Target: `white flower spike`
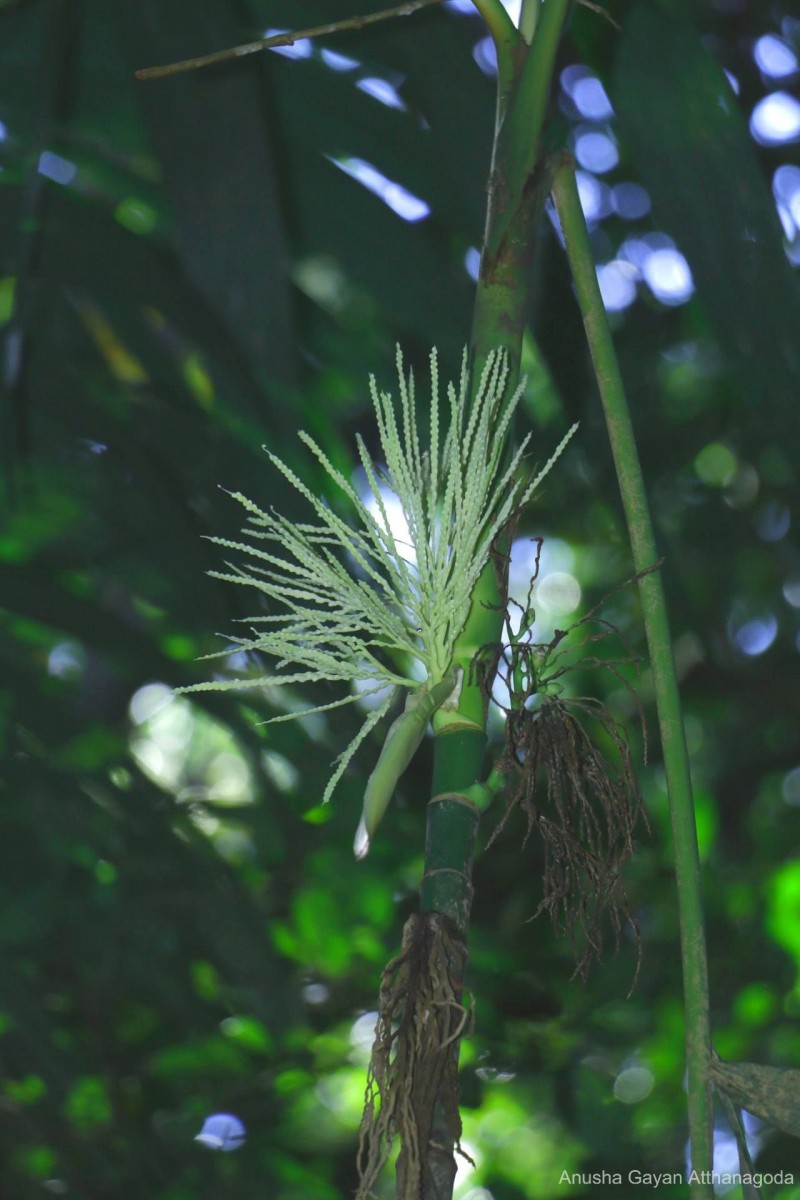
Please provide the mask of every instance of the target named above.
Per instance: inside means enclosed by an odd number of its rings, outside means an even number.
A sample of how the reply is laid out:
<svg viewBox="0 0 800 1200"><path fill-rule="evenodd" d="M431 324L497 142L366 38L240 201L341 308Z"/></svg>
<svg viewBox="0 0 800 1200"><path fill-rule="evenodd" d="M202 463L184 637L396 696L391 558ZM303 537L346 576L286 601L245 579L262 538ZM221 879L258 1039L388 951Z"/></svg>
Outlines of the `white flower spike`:
<svg viewBox="0 0 800 1200"><path fill-rule="evenodd" d="M371 778L355 851L362 856L398 779L424 734L429 715L450 697L456 684L453 650L467 620L474 586L489 559L492 542L517 506L526 502L559 456L577 426L572 427L542 471L527 483L517 474L530 433L505 467L501 467L506 439L525 381L507 398L508 365L505 351L490 354L472 404L465 350L458 390L452 383L445 389L450 428L442 433L437 353L431 352L430 446L423 452L417 423L413 375L406 376L398 347L399 404L369 379L385 469L373 462L360 436L356 443L375 508L374 514L308 433L299 435L349 502L356 520L351 526L321 500L277 456L267 450L272 463L310 504L318 522L296 525L273 511L265 512L239 493L233 495L247 511L246 541L210 540L249 557L247 567L231 566L231 573L210 572L214 577L256 589L283 611L247 618L253 636L229 639L241 650L256 651L276 660L276 672L255 678L202 683L176 690L186 692L327 681L344 684L348 694L333 702L271 718L272 723L357 702L352 684L359 680L363 696L389 692L365 718L359 731L336 760L322 799L326 803L361 742L389 710L396 688L409 692L406 711L386 738L386 754ZM395 494L407 526L410 545L395 541L387 512L385 489ZM416 660L426 673L422 684L411 672L411 660Z"/></svg>

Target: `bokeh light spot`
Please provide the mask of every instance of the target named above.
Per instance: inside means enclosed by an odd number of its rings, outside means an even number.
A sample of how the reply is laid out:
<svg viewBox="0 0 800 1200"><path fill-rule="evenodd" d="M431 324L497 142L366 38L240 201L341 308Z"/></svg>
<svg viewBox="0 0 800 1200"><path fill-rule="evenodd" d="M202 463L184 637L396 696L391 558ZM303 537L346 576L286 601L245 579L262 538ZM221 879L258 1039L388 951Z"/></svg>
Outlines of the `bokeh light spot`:
<svg viewBox="0 0 800 1200"><path fill-rule="evenodd" d="M300 39L289 45L268 47L273 52L291 59L309 59L314 51L310 38ZM263 38L270 38L290 31L283 29L271 28L264 31Z"/></svg>
<svg viewBox="0 0 800 1200"><path fill-rule="evenodd" d="M424 219L430 214L430 207L426 202L415 196L402 185L389 179L371 164L359 158L345 157L340 159L328 156L330 161L341 170L381 199L390 209L407 222L415 223Z"/></svg>
<svg viewBox="0 0 800 1200"><path fill-rule="evenodd" d="M694 290L694 284L690 268L685 258L676 248L664 248L652 252L644 262L642 269L643 276L655 297L665 305L673 306L680 305L690 298Z"/></svg>
<svg viewBox="0 0 800 1200"><path fill-rule="evenodd" d="M619 259L597 267L598 281L605 309L610 312L622 311L627 308L635 301L637 293L636 281L638 273L632 265Z"/></svg>
<svg viewBox="0 0 800 1200"><path fill-rule="evenodd" d="M639 1066L627 1068L621 1071L616 1078L613 1089L614 1096L621 1102L625 1104L635 1104L641 1102L652 1092L655 1082L653 1074L649 1069Z"/></svg>
<svg viewBox="0 0 800 1200"><path fill-rule="evenodd" d="M768 95L756 105L751 116L750 127L753 137L761 144L767 146L777 146L800 140L800 101L785 91L777 91Z"/></svg>
<svg viewBox="0 0 800 1200"><path fill-rule="evenodd" d="M580 166L593 173L602 174L611 170L616 166L619 160L619 154L615 143L611 137L603 131L591 130L579 131L576 135L574 145L575 157Z"/></svg>
<svg viewBox="0 0 800 1200"><path fill-rule="evenodd" d="M644 187L632 182L623 182L616 185L612 190L611 201L614 212L624 220L636 220L646 215L651 207L649 195Z"/></svg>
<svg viewBox="0 0 800 1200"><path fill-rule="evenodd" d="M723 487L729 484L735 477L738 467L737 457L729 447L719 442L714 442L706 445L697 455L694 462L695 472L698 478L704 483L710 486Z"/></svg>
<svg viewBox="0 0 800 1200"><path fill-rule="evenodd" d="M601 82L596 76L590 74L577 79L571 91L571 99L582 116L590 120L601 121L610 120L614 115L614 111L608 96Z"/></svg>
<svg viewBox="0 0 800 1200"><path fill-rule="evenodd" d="M772 614L747 621L733 631L733 641L737 648L749 657L758 657L767 651L772 645L777 635L778 625L776 617Z"/></svg>
<svg viewBox="0 0 800 1200"><path fill-rule="evenodd" d="M406 106L396 88L388 81L379 77L365 77L357 81L356 88L386 106L401 111L406 111Z"/></svg>
<svg viewBox="0 0 800 1200"><path fill-rule="evenodd" d="M559 571L553 571L543 577L537 584L536 595L539 604L550 613L554 615L564 615L574 612L580 603L581 597L581 588L576 578L570 573Z"/></svg>
<svg viewBox="0 0 800 1200"><path fill-rule="evenodd" d="M753 57L761 73L771 79L784 79L796 73L798 69L798 60L791 48L780 38L773 34L767 34L757 39L753 48Z"/></svg>

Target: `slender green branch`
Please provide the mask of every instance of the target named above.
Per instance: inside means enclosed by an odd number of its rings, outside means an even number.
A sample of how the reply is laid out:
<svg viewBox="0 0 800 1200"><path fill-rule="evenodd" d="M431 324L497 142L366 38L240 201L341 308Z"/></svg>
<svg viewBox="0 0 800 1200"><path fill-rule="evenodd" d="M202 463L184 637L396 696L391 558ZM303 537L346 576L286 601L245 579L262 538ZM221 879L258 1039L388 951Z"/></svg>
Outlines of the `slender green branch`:
<svg viewBox="0 0 800 1200"><path fill-rule="evenodd" d="M474 6L483 18L492 37L495 42L506 42L515 44L518 40L518 32L507 10L500 0L473 0Z"/></svg>
<svg viewBox="0 0 800 1200"><path fill-rule="evenodd" d="M530 49L520 37L515 61L515 85L504 103L498 90L498 124L489 179L487 213L480 272L473 317L472 348L476 366L497 346L506 347L512 369L519 367L531 271L534 233L551 185L549 162L539 157L542 130L559 40L567 13L569 0L548 0L541 12Z"/></svg>
<svg viewBox="0 0 800 1200"><path fill-rule="evenodd" d="M695 817L688 758L664 592L660 572L650 570L658 556L632 424L619 367L597 279L597 275L571 161L564 161L555 178L554 196L600 392L629 532L635 569L640 572L639 589L653 676L671 814L677 882L686 1019L686 1048L688 1072L688 1110L693 1169L701 1173L712 1169L713 1153L709 1080L710 1046L708 974ZM713 1200L711 1184L691 1183L691 1200Z"/></svg>
<svg viewBox="0 0 800 1200"><path fill-rule="evenodd" d="M134 72L136 78L142 80L166 77L199 69L219 63L260 52L267 49L292 45L299 41L350 30L358 30L379 22L411 15L420 9L442 2L442 0L407 0L407 2L389 9L370 14L351 17L341 21L312 27L302 30L278 34L224 50L162 66L143 68Z"/></svg>
<svg viewBox="0 0 800 1200"><path fill-rule="evenodd" d="M483 18L495 46L498 66L498 123L502 116L507 99L513 87L516 69L516 57L521 41L520 34L500 0L473 0L473 4Z"/></svg>
<svg viewBox="0 0 800 1200"><path fill-rule="evenodd" d="M541 8L531 47L522 65L515 90L508 104L508 109L500 134L497 150L498 161L504 165L504 210L494 224L492 250L496 250L507 233L539 158L541 139L557 51L571 0L548 0Z"/></svg>

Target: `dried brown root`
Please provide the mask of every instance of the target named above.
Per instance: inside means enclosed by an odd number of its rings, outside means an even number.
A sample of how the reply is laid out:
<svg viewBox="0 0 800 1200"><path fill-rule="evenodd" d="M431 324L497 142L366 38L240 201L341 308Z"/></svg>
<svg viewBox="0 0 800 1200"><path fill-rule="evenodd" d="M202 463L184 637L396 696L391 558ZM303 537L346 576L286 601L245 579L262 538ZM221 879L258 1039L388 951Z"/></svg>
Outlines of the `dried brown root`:
<svg viewBox="0 0 800 1200"><path fill-rule="evenodd" d="M458 1051L461 1038L470 1030L471 1014L462 1002L462 981L467 949L452 921L438 913L418 913L409 918L404 928L401 952L386 967L381 980L378 1017L367 1080L364 1111L359 1134L358 1159L359 1184L355 1200L368 1200L398 1136L401 1148L397 1164L397 1200L432 1200L451 1193L455 1168L453 1146L461 1153L459 1143L461 1131L457 1087Z"/></svg>
<svg viewBox="0 0 800 1200"><path fill-rule="evenodd" d="M490 841L497 836L515 807L520 807L528 823L524 842L536 830L544 847L543 897L534 915L547 911L559 936L568 936L575 955L577 974L584 978L592 961L603 955L603 916L608 915L616 944L626 922L638 937L638 925L629 911L620 870L633 853L633 833L641 812L641 799L624 730L611 717L600 702L589 698L572 699L545 698L538 709L513 712L507 724L507 741L500 767L513 782L507 796L505 812ZM613 767L585 728L585 721L595 722L614 750L618 766Z"/></svg>
<svg viewBox="0 0 800 1200"><path fill-rule="evenodd" d="M646 729L638 695L622 669L637 663L612 623L597 614L601 606L618 587L568 630L557 630L549 643L537 644L528 639L535 617L532 597L541 555L542 539L538 539L534 568L525 606L508 597L508 557L496 545L494 559L502 607L505 611L511 644L485 646L472 665L488 706L496 676L508 689L504 747L496 768L507 780L505 810L488 843L493 843L515 808L521 809L527 821L525 843L534 831L540 836L544 851L543 896L534 916L547 910L558 935L569 937L575 956L577 974L584 978L592 961L601 957L603 946L603 917L608 914L617 946L624 924L632 930L638 943L638 924L629 909L620 871L633 853L633 834L638 820L646 821L626 730L598 698L566 696L563 679L573 671L606 670L628 691L640 721L646 757ZM622 657L607 657L599 645L616 637L625 649ZM517 633L512 634L512 613L516 617Z"/></svg>

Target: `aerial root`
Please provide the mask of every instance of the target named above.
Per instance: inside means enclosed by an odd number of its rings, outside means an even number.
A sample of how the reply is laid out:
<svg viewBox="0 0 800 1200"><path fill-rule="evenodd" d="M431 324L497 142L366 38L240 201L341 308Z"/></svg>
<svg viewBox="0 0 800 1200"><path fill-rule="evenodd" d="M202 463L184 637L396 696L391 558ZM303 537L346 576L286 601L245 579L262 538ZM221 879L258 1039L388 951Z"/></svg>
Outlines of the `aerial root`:
<svg viewBox="0 0 800 1200"><path fill-rule="evenodd" d="M460 1151L461 1124L458 1109L457 1076L459 1042L470 1031L472 1012L462 1002L463 974L467 949L453 922L440 913L412 914L404 926L401 952L389 962L383 973L379 992L379 1010L369 1068L358 1150L359 1185L355 1200L368 1200L398 1136L401 1148L397 1164L398 1200L411 1200L438 1195L437 1171L454 1169L452 1145Z"/></svg>

